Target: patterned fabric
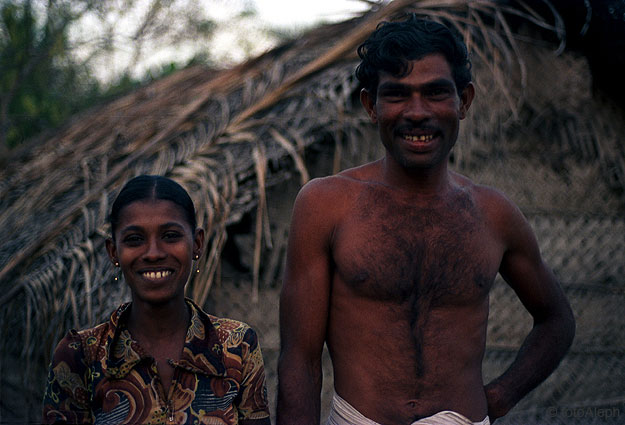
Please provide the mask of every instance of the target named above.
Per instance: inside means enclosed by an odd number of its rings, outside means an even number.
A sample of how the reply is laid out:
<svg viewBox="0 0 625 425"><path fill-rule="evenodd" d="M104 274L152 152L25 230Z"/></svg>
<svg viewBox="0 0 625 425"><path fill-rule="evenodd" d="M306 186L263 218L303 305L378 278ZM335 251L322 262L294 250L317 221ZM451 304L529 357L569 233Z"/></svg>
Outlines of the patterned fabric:
<svg viewBox="0 0 625 425"><path fill-rule="evenodd" d="M205 313L191 301L187 300L191 313L191 320L180 361L168 360L174 368L174 375L167 398L157 372L156 363L132 338L126 326L130 303L120 306L111 316L109 322L78 332L72 329L58 344L51 363L43 403L43 422L48 423L139 424L238 424L241 419L269 423L269 417L263 360L255 331L245 324L234 320L214 317Z"/></svg>
<svg viewBox="0 0 625 425"><path fill-rule="evenodd" d="M325 425L379 425L381 424L367 418L358 411L350 404L335 393L332 402L332 408L329 416ZM439 412L434 415L415 421L410 425L490 425L490 421L487 415L483 421L477 422L473 422L469 419L459 413L447 410Z"/></svg>

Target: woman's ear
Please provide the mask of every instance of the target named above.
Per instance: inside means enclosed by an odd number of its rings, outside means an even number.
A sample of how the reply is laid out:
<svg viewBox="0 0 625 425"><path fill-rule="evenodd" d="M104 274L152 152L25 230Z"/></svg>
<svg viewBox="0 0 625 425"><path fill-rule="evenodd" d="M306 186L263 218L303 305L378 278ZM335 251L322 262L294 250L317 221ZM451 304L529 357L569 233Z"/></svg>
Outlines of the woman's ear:
<svg viewBox="0 0 625 425"><path fill-rule="evenodd" d="M117 251L116 249L115 242L111 239L113 238L107 238L105 242L106 246L106 248L109 258L113 264L118 263Z"/></svg>
<svg viewBox="0 0 625 425"><path fill-rule="evenodd" d="M195 229L194 240L193 252L194 256L201 256L204 248L204 242L205 234L204 229L200 228Z"/></svg>

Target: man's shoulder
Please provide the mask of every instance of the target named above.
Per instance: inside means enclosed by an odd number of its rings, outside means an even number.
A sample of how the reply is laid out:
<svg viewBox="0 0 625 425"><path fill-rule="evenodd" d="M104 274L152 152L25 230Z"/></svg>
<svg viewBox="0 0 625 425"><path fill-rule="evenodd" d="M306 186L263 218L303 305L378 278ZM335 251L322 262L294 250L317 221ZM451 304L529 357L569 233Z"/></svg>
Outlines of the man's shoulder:
<svg viewBox="0 0 625 425"><path fill-rule="evenodd" d="M376 163L370 163L364 165L344 170L336 174L328 176L313 179L304 186L300 192L303 196L322 197L328 196L337 199L343 199L355 193L359 187L362 187L372 180L376 171Z"/></svg>
<svg viewBox="0 0 625 425"><path fill-rule="evenodd" d="M316 205L322 206L327 202L333 200L340 201L344 192L344 182L337 176L326 176L328 177L323 177L312 179L301 188L296 199L295 205L306 205L307 208Z"/></svg>
<svg viewBox="0 0 625 425"><path fill-rule="evenodd" d="M493 230L498 234L504 235L524 224L526 220L519 207L504 193L500 190L494 187L473 182L468 178L459 174L455 176L455 181L466 191L471 194L472 198L480 210L482 215ZM516 222L516 226L511 224Z"/></svg>
<svg viewBox="0 0 625 425"><path fill-rule="evenodd" d="M455 183L473 196L483 208L489 209L496 208L505 208L516 207L513 201L508 198L502 191L494 187L474 182L468 177L457 173L453 173L453 179Z"/></svg>
<svg viewBox="0 0 625 425"><path fill-rule="evenodd" d="M367 179L367 166L364 166L343 171L334 175L313 179L301 188L295 202L292 222L295 227L312 226L318 234L329 235L344 218L358 204L360 196L370 183Z"/></svg>
<svg viewBox="0 0 625 425"><path fill-rule="evenodd" d="M358 166L344 170L335 176L340 177L361 183L366 182L373 180L379 180L381 171L381 160L368 163Z"/></svg>

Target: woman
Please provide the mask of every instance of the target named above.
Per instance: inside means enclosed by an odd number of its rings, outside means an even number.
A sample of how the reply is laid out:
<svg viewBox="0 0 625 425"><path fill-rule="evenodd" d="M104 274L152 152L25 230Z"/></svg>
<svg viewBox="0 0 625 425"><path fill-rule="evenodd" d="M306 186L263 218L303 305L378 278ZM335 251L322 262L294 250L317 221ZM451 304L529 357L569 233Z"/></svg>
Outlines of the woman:
<svg viewBox="0 0 625 425"><path fill-rule="evenodd" d="M191 199L183 188L172 180L158 176L139 176L129 181L120 192L112 207L110 218L112 237L105 242L111 262L120 269L131 291L132 301L121 306L112 314L109 321L93 328L78 332L72 329L56 348L50 369L44 400L43 422L127 424L186 423L211 424L269 424L263 360L255 331L241 322L208 315L184 296L184 288L193 267L193 260L199 258L204 244L204 230L196 227L195 210Z"/></svg>

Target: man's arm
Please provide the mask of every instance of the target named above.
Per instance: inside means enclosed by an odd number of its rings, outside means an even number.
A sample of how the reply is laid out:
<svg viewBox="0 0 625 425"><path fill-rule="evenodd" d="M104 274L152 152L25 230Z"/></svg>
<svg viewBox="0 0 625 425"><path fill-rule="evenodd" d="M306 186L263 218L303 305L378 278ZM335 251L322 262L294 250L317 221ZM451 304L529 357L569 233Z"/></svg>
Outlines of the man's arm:
<svg viewBox="0 0 625 425"><path fill-rule="evenodd" d="M510 201L500 199L496 208L496 220L499 232L504 235L506 249L500 267L501 275L517 294L519 298L534 320L533 328L524 341L513 363L502 375L485 386L489 417L493 420L504 415L528 393L548 377L558 365L570 347L575 333L575 322L568 300L552 272L543 262L534 233L523 215Z"/></svg>
<svg viewBox="0 0 625 425"><path fill-rule="evenodd" d="M331 187L330 178L311 181L302 189L295 202L290 231L285 275L280 300L280 326L281 348L278 368L279 380L277 415L277 425L318 425L320 421L320 395L322 379L321 356L326 334L331 283L331 272L330 245L334 226L332 217L335 213L336 201L328 192Z"/></svg>

